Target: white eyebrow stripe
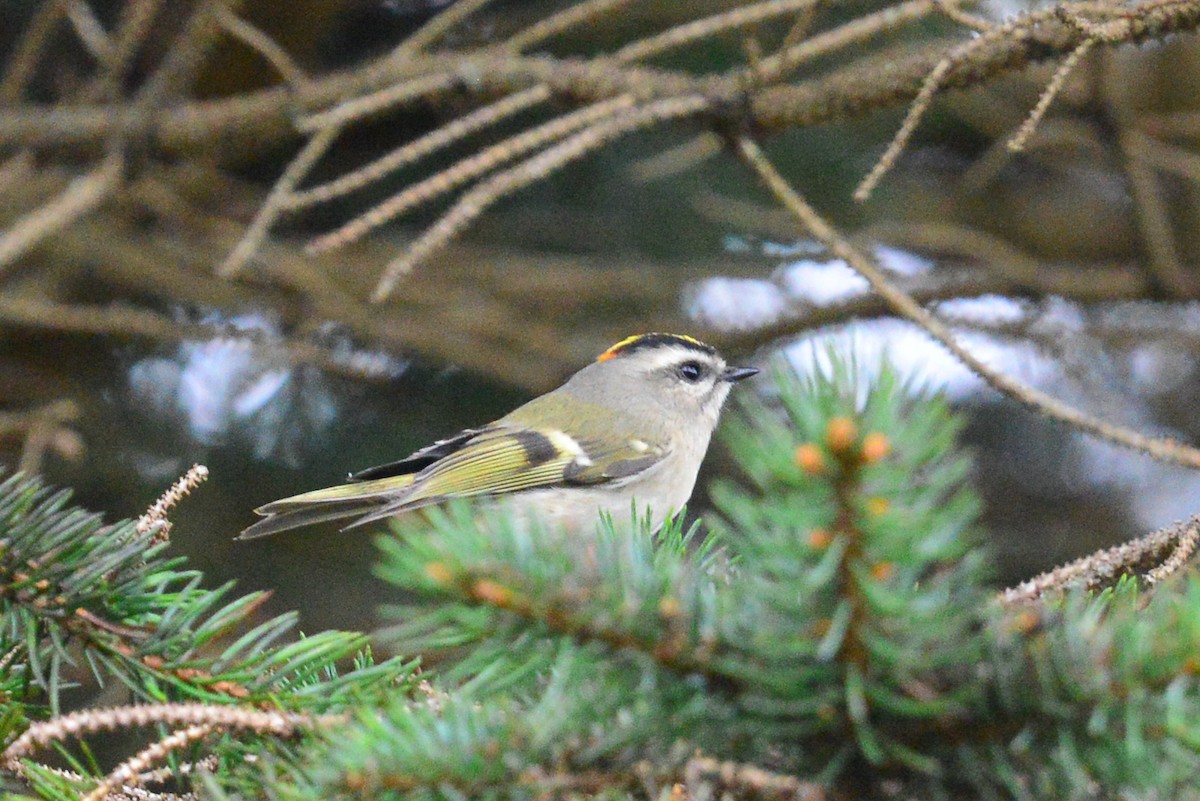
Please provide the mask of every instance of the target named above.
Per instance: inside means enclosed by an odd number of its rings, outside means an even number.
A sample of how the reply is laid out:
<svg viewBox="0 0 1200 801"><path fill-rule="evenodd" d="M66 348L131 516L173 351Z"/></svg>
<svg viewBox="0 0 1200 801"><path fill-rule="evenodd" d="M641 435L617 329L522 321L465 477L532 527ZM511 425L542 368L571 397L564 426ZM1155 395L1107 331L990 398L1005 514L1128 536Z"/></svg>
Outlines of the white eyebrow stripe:
<svg viewBox="0 0 1200 801"><path fill-rule="evenodd" d="M647 359L649 369L654 370L680 364L685 361L694 360L708 365L717 370L720 366L718 358L710 354L679 346L670 345L657 348L652 351L643 351L642 358ZM631 355L636 357L636 353Z"/></svg>

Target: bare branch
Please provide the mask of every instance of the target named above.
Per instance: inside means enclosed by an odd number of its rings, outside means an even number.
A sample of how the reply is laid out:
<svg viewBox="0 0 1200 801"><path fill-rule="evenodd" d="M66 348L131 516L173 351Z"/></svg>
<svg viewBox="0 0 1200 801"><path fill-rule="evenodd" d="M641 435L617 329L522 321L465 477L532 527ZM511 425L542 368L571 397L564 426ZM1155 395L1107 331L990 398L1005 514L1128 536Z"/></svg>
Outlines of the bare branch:
<svg viewBox="0 0 1200 801"><path fill-rule="evenodd" d="M1193 556L1200 541L1200 514L1187 521L1163 528L1129 542L1099 551L1023 582L1000 593L999 602L1009 607L1041 600L1048 592L1061 593L1074 587L1094 591L1113 586L1122 575L1140 577L1149 584L1159 583L1175 573Z"/></svg>
<svg viewBox="0 0 1200 801"><path fill-rule="evenodd" d="M85 99L92 100L116 97L140 47L144 42L163 0L129 0L124 5L115 30L111 37L113 44L102 60L99 74L84 94Z"/></svg>
<svg viewBox="0 0 1200 801"><path fill-rule="evenodd" d="M1149 166L1143 153L1145 138L1126 128L1117 139L1125 157L1124 168L1135 203L1138 225L1149 260L1148 267L1154 278L1164 289L1179 297L1194 297L1200 288L1195 276L1183 267L1170 222L1170 214L1158 180Z"/></svg>
<svg viewBox="0 0 1200 801"><path fill-rule="evenodd" d="M1087 39L1060 64L1042 93L1035 107L1017 132L1007 141L1007 149L1014 153L1023 151L1027 142L1034 132L1068 77L1080 61L1099 40L1095 39Z"/></svg>
<svg viewBox="0 0 1200 801"><path fill-rule="evenodd" d="M353 242L412 208L441 196L505 163L576 131L594 125L634 106L636 100L631 96L623 95L556 118L482 151L423 181L409 187L331 232L313 240L307 249L310 254L322 253Z"/></svg>
<svg viewBox="0 0 1200 801"><path fill-rule="evenodd" d="M198 703L164 703L76 711L47 720L34 722L0 754L0 765L11 770L19 770L19 760L52 743L92 733L140 728L161 723L170 726L191 727L205 725L221 731L247 730L284 737L290 736L298 729L330 725L344 719L333 715L319 716L235 706Z"/></svg>
<svg viewBox="0 0 1200 801"><path fill-rule="evenodd" d="M72 181L62 193L40 207L24 215L0 236L0 271L11 265L47 237L61 230L96 208L119 184L123 168L122 158L115 156L110 156L91 172Z"/></svg>
<svg viewBox="0 0 1200 801"><path fill-rule="evenodd" d="M467 193L397 259L387 266L370 299L377 303L387 299L398 280L437 249L443 246L496 201L534 182L622 136L664 121L694 115L706 108L707 100L699 95L657 102L636 108L623 115L593 125L511 169L498 174Z"/></svg>
<svg viewBox="0 0 1200 801"><path fill-rule="evenodd" d="M489 4L493 0L458 0L447 7L419 29L409 36L396 48L392 51L391 57L397 59L406 59L433 45L444 35L471 15Z"/></svg>
<svg viewBox="0 0 1200 801"><path fill-rule="evenodd" d="M231 277L241 270L259 249L277 218L287 207L287 201L294 188L301 182L331 147L342 131L341 125L332 125L316 132L287 167L261 205L253 221L235 247L216 270L222 277Z"/></svg>
<svg viewBox="0 0 1200 801"><path fill-rule="evenodd" d="M112 48L112 43L107 33L85 0L68 0L65 12L66 17L75 31L77 36L91 55L99 61L103 61L108 55Z"/></svg>
<svg viewBox="0 0 1200 801"><path fill-rule="evenodd" d="M147 747L116 767L89 792L81 797L80 801L103 801L115 790L122 790L137 783L141 773L174 752L202 739L214 731L214 726L207 724L197 724L178 730Z"/></svg>
<svg viewBox="0 0 1200 801"><path fill-rule="evenodd" d="M146 534L153 532L152 542L165 541L172 527L167 515L175 505L208 478L209 472L205 465L195 464L179 479L137 520L136 528L139 533Z"/></svg>
<svg viewBox="0 0 1200 801"><path fill-rule="evenodd" d="M552 97L548 86L539 85L505 97L446 124L341 177L305 190L292 192L286 200L287 210L297 210L332 200L358 190L441 149L474 133L533 107Z"/></svg>
<svg viewBox="0 0 1200 801"><path fill-rule="evenodd" d="M0 104L11 105L20 100L37 67L38 62L55 28L66 12L66 0L48 0L37 9L28 25L13 49L0 80Z"/></svg>
<svg viewBox="0 0 1200 801"><path fill-rule="evenodd" d="M636 61L707 38L726 31L747 27L777 17L800 12L807 12L815 7L819 0L766 0L679 25L659 34L632 42L618 50L613 57L620 61Z"/></svg>
<svg viewBox="0 0 1200 801"><path fill-rule="evenodd" d="M263 31L233 13L228 8L217 8L216 15L217 21L226 32L258 54L275 70L285 82L293 87L298 87L308 82L308 76L295 62L282 46Z"/></svg>
<svg viewBox="0 0 1200 801"><path fill-rule="evenodd" d="M502 44L503 48L516 52L526 51L535 45L592 20L600 16L628 5L633 0L584 0L536 23L512 36Z"/></svg>

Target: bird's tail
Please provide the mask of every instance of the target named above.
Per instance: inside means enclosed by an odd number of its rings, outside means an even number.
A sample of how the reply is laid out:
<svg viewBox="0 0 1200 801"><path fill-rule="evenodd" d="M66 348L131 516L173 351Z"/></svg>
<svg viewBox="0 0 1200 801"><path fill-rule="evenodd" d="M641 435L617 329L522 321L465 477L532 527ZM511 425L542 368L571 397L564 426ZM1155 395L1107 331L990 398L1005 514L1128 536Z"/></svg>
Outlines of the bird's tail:
<svg viewBox="0 0 1200 801"><path fill-rule="evenodd" d="M269 503L255 510L263 519L245 529L236 539L245 540L266 536L312 524L356 517L364 518L351 525L373 521L407 509L411 505L404 491L412 485L412 475L403 475L362 482L346 484L313 491Z"/></svg>

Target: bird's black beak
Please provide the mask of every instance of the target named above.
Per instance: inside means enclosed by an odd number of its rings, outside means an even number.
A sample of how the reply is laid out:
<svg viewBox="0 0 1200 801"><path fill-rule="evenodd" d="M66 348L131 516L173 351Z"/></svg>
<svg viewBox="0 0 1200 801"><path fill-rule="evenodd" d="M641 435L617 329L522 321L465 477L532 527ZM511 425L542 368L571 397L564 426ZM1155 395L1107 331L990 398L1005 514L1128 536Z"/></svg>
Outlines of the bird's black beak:
<svg viewBox="0 0 1200 801"><path fill-rule="evenodd" d="M722 372L721 379L731 383L740 381L752 377L761 371L757 368L741 367L729 367Z"/></svg>

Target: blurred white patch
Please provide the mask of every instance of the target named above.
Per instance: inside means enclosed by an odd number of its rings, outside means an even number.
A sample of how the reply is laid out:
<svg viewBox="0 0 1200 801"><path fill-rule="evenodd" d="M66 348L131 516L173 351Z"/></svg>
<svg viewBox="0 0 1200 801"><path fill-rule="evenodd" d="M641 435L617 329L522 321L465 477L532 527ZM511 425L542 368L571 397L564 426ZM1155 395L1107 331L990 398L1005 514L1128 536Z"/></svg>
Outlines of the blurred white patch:
<svg viewBox="0 0 1200 801"><path fill-rule="evenodd" d="M944 393L953 400L963 400L983 392L992 393L984 382L920 329L900 320L872 320L852 322L835 330L807 337L785 348L785 355L796 370L803 375L828 367L826 355L830 348L839 353L854 353L857 371L864 380L874 379L885 359L895 368L900 376L917 386ZM1033 381L1045 380L1056 373L1055 361L1040 354L1033 346L1002 343L987 335L969 333L958 336L960 342L989 365Z"/></svg>
<svg viewBox="0 0 1200 801"><path fill-rule="evenodd" d="M203 341L185 340L170 355L144 358L129 366L129 388L136 404L151 415L179 422L200 445L211 446L237 442L249 446L257 458L300 464L304 450L316 447L339 414L339 391L327 375L313 366L293 363L286 357L281 326L262 314L245 314L227 318L208 313L199 322L231 330L231 334ZM366 376L394 378L407 369L407 362L382 352L360 350L334 326L321 326L315 338L327 351L331 360Z"/></svg>
<svg viewBox="0 0 1200 801"><path fill-rule="evenodd" d="M779 282L784 288L791 299L818 306L827 305L865 295L869 292L869 283L841 260L823 261L803 260L782 267L776 273Z"/></svg>
<svg viewBox="0 0 1200 801"><path fill-rule="evenodd" d="M927 273L933 268L934 264L932 260L902 249L886 245L877 245L874 250L875 255L879 265L889 272L904 276L913 276Z"/></svg>
<svg viewBox="0 0 1200 801"><path fill-rule="evenodd" d="M768 324L780 318L788 307L788 300L782 289L770 281L754 279L712 278L702 282L692 295L687 311L690 316L712 327L729 329L752 328Z"/></svg>
<svg viewBox="0 0 1200 801"><path fill-rule="evenodd" d="M1023 321L1027 317L1026 310L1019 301L996 295L986 295L975 298L963 298L940 302L937 306L938 315L948 319L974 322L980 324L1014 324Z"/></svg>

